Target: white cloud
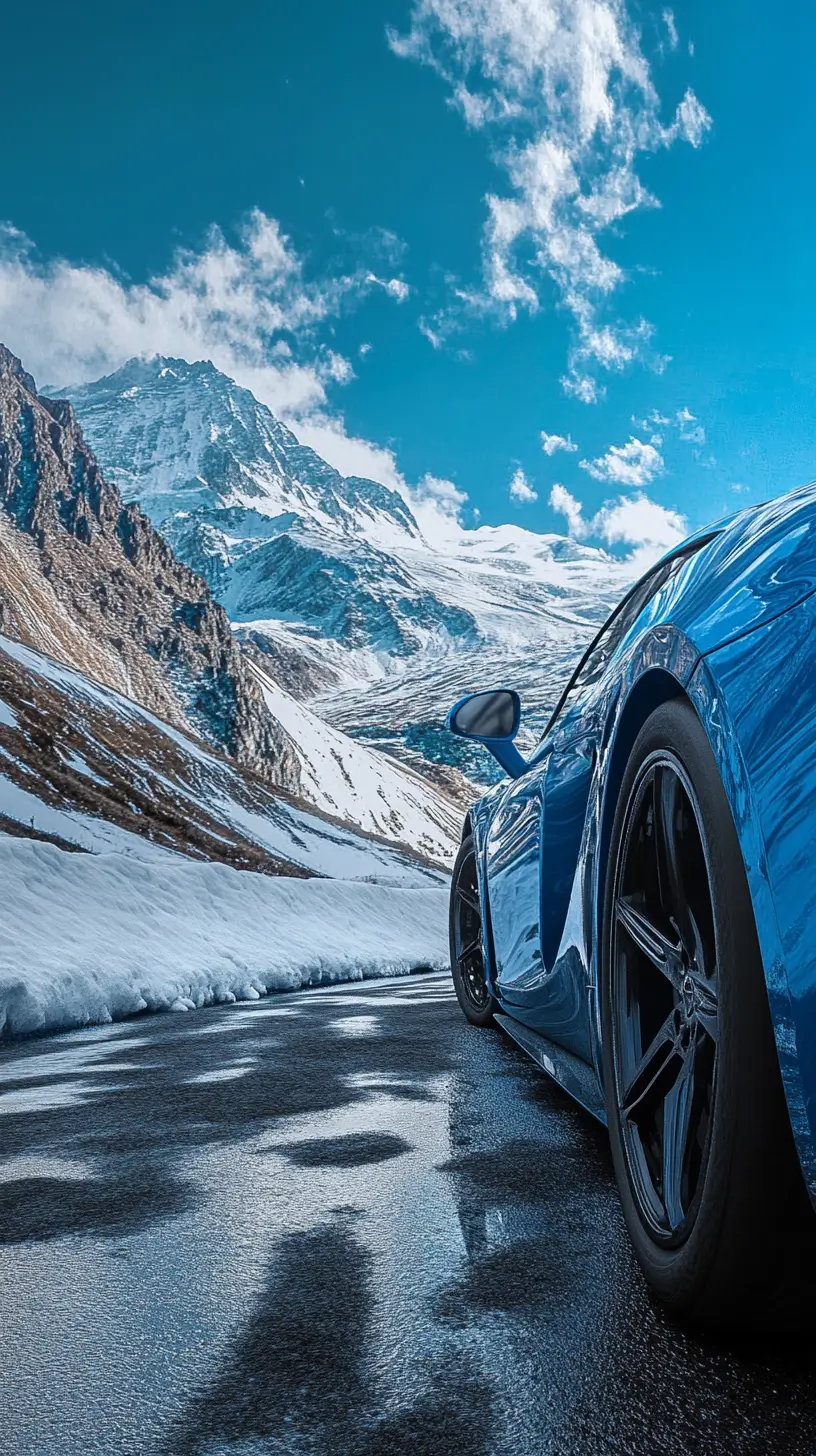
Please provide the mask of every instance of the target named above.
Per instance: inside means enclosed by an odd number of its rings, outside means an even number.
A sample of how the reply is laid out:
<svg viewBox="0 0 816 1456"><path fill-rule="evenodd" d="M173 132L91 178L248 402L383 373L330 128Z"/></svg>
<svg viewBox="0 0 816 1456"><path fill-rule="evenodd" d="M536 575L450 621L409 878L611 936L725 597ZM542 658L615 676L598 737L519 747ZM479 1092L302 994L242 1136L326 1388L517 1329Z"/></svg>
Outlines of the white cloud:
<svg viewBox="0 0 816 1456"><path fill-rule="evenodd" d="M685 406L676 412L675 421L679 431L679 438L684 441L698 445L704 444L706 439L704 427L697 422L695 417Z"/></svg>
<svg viewBox="0 0 816 1456"><path fill-rule="evenodd" d="M623 0L414 0L408 34L388 33L392 50L433 68L450 88L450 99L470 128L485 132L493 157L509 181L506 193L488 196L483 236L484 293L469 304L492 309L509 322L522 310L535 313L552 282L573 321L573 343L563 387L575 397L591 403L602 393L593 378L597 370L620 370L636 358L649 358L651 329L644 319L628 325L607 316L611 296L624 280L624 271L600 246L601 235L634 210L660 205L637 177L638 158L684 139L697 148L711 122L707 111L689 89L668 126L661 119L661 104L637 30ZM667 10L663 17L671 45L677 43L673 15ZM445 317L434 319L434 334L443 335ZM455 327L455 315L448 315L448 328Z"/></svg>
<svg viewBox="0 0 816 1456"><path fill-rule="evenodd" d="M628 487L643 487L665 470L663 458L654 444L630 437L626 444L619 446L611 446L605 454L592 460L583 460L579 462L581 468L587 471L593 478Z"/></svg>
<svg viewBox="0 0 816 1456"><path fill-rule="evenodd" d="M509 489L509 495L511 500L519 504L527 504L536 502L538 498L537 492L529 483L522 469L518 467L513 475Z"/></svg>
<svg viewBox="0 0 816 1456"><path fill-rule="evenodd" d="M418 324L419 330L429 341L433 349L437 350L442 347L444 341L442 335L431 327L426 321L421 319Z"/></svg>
<svg viewBox="0 0 816 1456"><path fill-rule="evenodd" d="M663 14L663 20L666 28L670 49L676 50L679 42L679 38L676 24L673 12L669 9L664 9Z"/></svg>
<svg viewBox="0 0 816 1456"><path fill-rule="evenodd" d="M445 539L457 537L461 531L461 513L468 499L467 493L461 490L450 480L426 474L411 493L411 505L419 525L426 537L433 544L441 544Z"/></svg>
<svg viewBox="0 0 816 1456"><path fill-rule="evenodd" d="M549 500L552 508L566 517L569 534L577 539L596 538L611 547L622 546L628 549L627 558L640 570L644 570L655 560L683 540L687 533L687 522L681 514L652 500L644 493L605 502L593 516L586 518L580 501L561 485L554 485Z"/></svg>
<svg viewBox="0 0 816 1456"><path fill-rule="evenodd" d="M597 402L602 396L604 391L590 375L583 375L572 369L569 374L562 377L560 382L566 394L588 404Z"/></svg>
<svg viewBox="0 0 816 1456"><path fill-rule="evenodd" d="M406 301L411 292L410 285L401 278L382 279L370 272L366 277L366 282L380 287L390 296L400 303Z"/></svg>
<svg viewBox="0 0 816 1456"><path fill-rule="evenodd" d="M541 441L543 452L550 457L558 451L573 452L578 451L578 446L569 435L565 437L558 434L550 434L541 430Z"/></svg>
<svg viewBox="0 0 816 1456"><path fill-rule="evenodd" d="M350 378L350 364L316 342L317 327L368 288L362 272L314 282L306 279L301 260L276 221L256 209L239 231L237 242L230 243L218 227L211 228L202 250L179 249L167 272L142 284L133 283L112 269L57 260L42 262L27 239L9 227L0 236L0 338L24 357L34 375L55 385L82 382L115 370L130 357L163 354L195 359L206 358L248 387L279 413L307 412L326 403L325 383ZM306 339L309 357L295 358L290 343Z"/></svg>
<svg viewBox="0 0 816 1456"><path fill-rule="evenodd" d="M679 543L687 533L686 521L681 514L650 499L643 493L632 497L622 497L615 501L605 503L592 520L593 531L609 545L647 546L667 550Z"/></svg>
<svg viewBox="0 0 816 1456"><path fill-rule="evenodd" d="M703 445L706 439L705 430L688 407L684 406L677 410L673 416L662 415L657 409L653 409L648 417L639 421L633 420L643 430L648 431L657 425L661 430L676 429L680 440L697 445ZM651 434L652 443L662 444L662 437L658 434Z"/></svg>
<svg viewBox="0 0 816 1456"><path fill-rule="evenodd" d="M587 533L587 524L583 517L582 505L570 491L561 484L557 483L552 486L548 502L555 511L565 516L567 520L568 534L578 539L582 539Z"/></svg>
<svg viewBox="0 0 816 1456"><path fill-rule="evenodd" d="M686 140L696 149L701 145L706 132L710 129L712 123L710 115L690 88L677 109L674 126L669 130L669 137L678 136Z"/></svg>

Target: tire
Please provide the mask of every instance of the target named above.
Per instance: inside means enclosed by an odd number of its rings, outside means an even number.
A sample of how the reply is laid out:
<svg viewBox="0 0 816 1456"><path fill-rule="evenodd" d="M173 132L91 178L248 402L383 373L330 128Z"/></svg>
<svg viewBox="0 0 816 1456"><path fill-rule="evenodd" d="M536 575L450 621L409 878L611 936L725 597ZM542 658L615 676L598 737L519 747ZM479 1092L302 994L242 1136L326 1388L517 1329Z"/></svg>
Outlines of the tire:
<svg viewBox="0 0 816 1456"><path fill-rule="evenodd" d="M614 1169L629 1235L649 1287L671 1314L714 1327L758 1330L793 1328L816 1313L814 1270L816 1222L802 1179L783 1090L749 888L732 815L711 747L699 719L685 699L675 699L655 710L638 735L623 778L611 838L605 890L601 980L604 1087Z"/></svg>
<svg viewBox="0 0 816 1456"><path fill-rule="evenodd" d="M476 853L473 835L467 835L461 844L452 872L449 920L450 953L453 984L462 1011L471 1024L481 1027L491 1026L498 1003L489 991L485 972L484 927L476 863Z"/></svg>

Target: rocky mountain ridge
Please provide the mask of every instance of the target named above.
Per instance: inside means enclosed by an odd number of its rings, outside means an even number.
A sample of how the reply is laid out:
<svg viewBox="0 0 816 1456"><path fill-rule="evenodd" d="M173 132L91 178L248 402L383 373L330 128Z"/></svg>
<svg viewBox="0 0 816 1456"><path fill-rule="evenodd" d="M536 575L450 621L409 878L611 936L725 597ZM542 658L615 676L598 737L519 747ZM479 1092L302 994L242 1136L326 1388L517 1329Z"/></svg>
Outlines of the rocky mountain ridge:
<svg viewBox="0 0 816 1456"><path fill-rule="evenodd" d="M234 640L226 614L200 577L178 559L136 503L124 504L117 488L105 478L85 442L71 404L41 396L18 358L0 344L0 632L56 657L131 697L167 721L192 731L270 780L295 791L299 786L299 764L290 742L270 714Z"/></svg>

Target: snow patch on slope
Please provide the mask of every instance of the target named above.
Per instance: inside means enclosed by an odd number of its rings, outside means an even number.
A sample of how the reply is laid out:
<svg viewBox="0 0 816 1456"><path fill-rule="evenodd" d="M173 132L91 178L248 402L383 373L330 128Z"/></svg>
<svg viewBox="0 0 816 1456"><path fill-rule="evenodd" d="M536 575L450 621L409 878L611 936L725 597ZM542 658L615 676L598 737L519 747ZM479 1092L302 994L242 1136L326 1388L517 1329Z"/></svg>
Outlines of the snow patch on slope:
<svg viewBox="0 0 816 1456"><path fill-rule="evenodd" d="M408 850L367 836L352 824L332 822L310 806L268 786L152 714L148 709L29 648L0 636L0 673L6 656L28 673L22 695L34 698L38 678L59 692L59 718L71 723L82 740L82 758L90 757L100 771L127 784L138 783L143 795L156 800L156 789L166 789L165 807L172 802L185 820L217 825L221 832L235 831L284 862L316 874L347 880L375 880L405 886L444 883L444 872L416 859ZM100 809L88 814L43 792L45 785L33 768L41 765L30 758L28 764L0 742L0 813L39 833L55 835L92 853L116 852L130 858L171 863L178 859L174 850L112 821L112 809L100 795ZM121 731L100 737L103 726L118 725ZM155 731L146 737L137 731L146 724ZM78 776L87 781L87 760ZM140 756L150 751L150 762ZM168 744L177 750L168 756Z"/></svg>
<svg viewBox="0 0 816 1456"><path fill-rule="evenodd" d="M294 743L300 760L302 790L320 809L360 825L364 829L407 844L434 860L451 861L459 844L462 812L436 792L418 775L334 729L276 685L266 672L252 663L268 708Z"/></svg>

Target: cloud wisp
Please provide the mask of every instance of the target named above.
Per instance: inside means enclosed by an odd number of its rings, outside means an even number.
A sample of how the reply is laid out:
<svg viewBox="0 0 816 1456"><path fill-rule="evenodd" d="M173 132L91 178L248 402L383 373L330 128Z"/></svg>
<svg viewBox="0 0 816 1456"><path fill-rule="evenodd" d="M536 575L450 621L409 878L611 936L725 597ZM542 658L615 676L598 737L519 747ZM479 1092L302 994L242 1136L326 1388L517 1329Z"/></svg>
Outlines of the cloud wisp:
<svg viewBox="0 0 816 1456"><path fill-rule="evenodd" d="M350 434L329 393L353 378L352 362L325 342L334 319L375 290L402 304L409 284L365 266L312 280L300 255L275 220L255 210L231 241L214 226L200 249L179 249L164 274L136 284L113 268L39 258L32 244L11 226L0 230L0 338L19 354L41 383L58 386L95 379L118 368L129 358L166 355L208 360L257 396L343 474L375 478L401 493L409 502L429 543L442 546L460 536L468 496L456 483L431 474L409 483L401 473L393 450ZM610 502L587 521L578 502L561 486L555 486L550 503L566 515L571 535L582 538L589 534L614 546L636 549L665 538L682 518L638 495L632 502ZM663 459L653 440L634 438L596 458L578 463L596 479L640 491L663 470ZM509 497L515 506L535 505L539 494L519 467L510 481ZM578 453L570 436L540 432L545 455ZM686 409L672 422L684 439L700 428ZM638 529L652 534L636 539Z"/></svg>
<svg viewBox="0 0 816 1456"><path fill-rule="evenodd" d="M506 192L487 196L483 241L483 287L477 294L459 290L457 306L493 311L509 322L521 311L536 312L551 285L573 321L572 346L563 385L567 393L590 404L600 396L599 373L620 370L637 357L662 365L651 349L652 326L642 318L629 323L609 317L612 296L624 281L624 270L601 248L602 235L638 209L660 206L643 186L637 172L639 158L683 140L698 148L712 122L704 106L689 89L667 123L639 33L622 0L415 0L407 34L388 33L392 51L433 68L449 87L450 99L469 128L482 131L508 182ZM443 313L425 327L435 345L454 324L455 314ZM668 10L664 16L670 45L677 43L674 22Z"/></svg>
<svg viewBox="0 0 816 1456"><path fill-rule="evenodd" d="M318 342L317 328L377 285L398 300L405 285L399 279L384 282L365 269L313 281L306 278L303 262L276 220L255 209L231 241L214 225L200 250L178 249L167 272L144 283L133 283L112 269L60 260L41 261L29 240L9 225L0 231L0 338L23 354L35 375L55 385L82 382L115 370L129 357L161 354L208 359L251 389L279 413L307 414L326 403L326 383L344 382L352 376L351 363ZM310 348L299 358L299 345L306 339Z"/></svg>
<svg viewBox="0 0 816 1456"><path fill-rule="evenodd" d="M593 516L585 517L583 505L564 485L555 484L550 492L549 503L554 510L565 517L569 536L577 540L596 539L611 547L623 547L636 570L644 570L665 552L682 541L688 533L687 521L679 512L665 507L650 499L644 491L639 491L633 496L622 496L605 502Z"/></svg>
<svg viewBox="0 0 816 1456"><path fill-rule="evenodd" d="M559 434L550 434L545 431L541 431L540 436L543 451L549 457L560 451L571 453L577 452L578 446L569 435L565 437Z"/></svg>
<svg viewBox="0 0 816 1456"><path fill-rule="evenodd" d="M19 354L38 381L55 387L92 380L118 369L129 357L176 356L192 361L206 359L253 393L344 474L372 477L401 492L411 504L429 541L443 541L457 530L467 496L452 483L428 476L412 487L400 472L393 451L347 433L341 412L330 404L328 390L353 378L352 363L321 340L321 329L376 288L401 304L411 289L403 280L360 268L316 280L308 279L304 262L276 220L255 209L231 241L214 225L200 249L179 249L166 272L143 283L132 282L112 268L39 258L32 243L11 225L0 229L0 339Z"/></svg>
<svg viewBox="0 0 816 1456"><path fill-rule="evenodd" d="M509 494L510 500L517 504L534 504L538 499L538 493L530 484L523 471L520 467L515 470L509 486Z"/></svg>
<svg viewBox="0 0 816 1456"><path fill-rule="evenodd" d="M642 441L636 437L632 437L623 445L610 447L603 455L590 460L584 459L579 462L580 468L588 472L594 479L625 487L643 488L664 471L664 459L654 443Z"/></svg>

